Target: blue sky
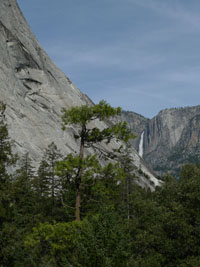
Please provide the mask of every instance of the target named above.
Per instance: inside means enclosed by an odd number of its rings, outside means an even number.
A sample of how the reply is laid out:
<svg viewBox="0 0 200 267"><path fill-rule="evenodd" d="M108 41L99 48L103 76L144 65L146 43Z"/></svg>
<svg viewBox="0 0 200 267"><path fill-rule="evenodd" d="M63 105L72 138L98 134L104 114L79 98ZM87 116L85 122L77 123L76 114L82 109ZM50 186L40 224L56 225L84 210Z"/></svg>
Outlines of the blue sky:
<svg viewBox="0 0 200 267"><path fill-rule="evenodd" d="M29 24L40 43L56 64L60 67L79 89L85 93L96 103L103 98L114 106L120 106L124 109L134 111L148 117L153 117L162 109L174 107L180 107L200 104L200 0L100 0L33 0L17 0Z"/></svg>

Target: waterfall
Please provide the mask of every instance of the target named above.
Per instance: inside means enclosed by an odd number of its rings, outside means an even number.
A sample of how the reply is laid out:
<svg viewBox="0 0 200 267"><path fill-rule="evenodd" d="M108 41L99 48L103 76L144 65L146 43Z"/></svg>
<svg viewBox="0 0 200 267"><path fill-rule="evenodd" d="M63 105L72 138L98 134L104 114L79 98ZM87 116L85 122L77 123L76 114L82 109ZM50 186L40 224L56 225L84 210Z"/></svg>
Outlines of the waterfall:
<svg viewBox="0 0 200 267"><path fill-rule="evenodd" d="M143 131L140 138L139 147L139 156L142 157L143 157L143 149L144 135L144 131Z"/></svg>

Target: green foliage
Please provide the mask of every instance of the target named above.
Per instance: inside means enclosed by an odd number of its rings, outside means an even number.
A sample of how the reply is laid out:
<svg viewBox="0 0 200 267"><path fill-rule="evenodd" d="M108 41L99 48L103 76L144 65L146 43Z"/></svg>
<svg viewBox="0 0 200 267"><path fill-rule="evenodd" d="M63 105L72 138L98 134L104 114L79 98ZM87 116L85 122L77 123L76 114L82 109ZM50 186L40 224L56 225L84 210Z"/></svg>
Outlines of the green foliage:
<svg viewBox="0 0 200 267"><path fill-rule="evenodd" d="M101 130L95 127L91 128L87 127L90 122L94 120L98 120L103 121L111 117L119 115L121 112L121 108L112 108L109 104L102 100L97 104L93 106L88 106L88 105L77 107L73 107L69 110L63 109L63 114L62 118L63 122L63 129L65 129L66 125L71 124L79 125L82 129L78 136L77 134L74 138L84 138L84 143L94 143L101 142L105 140L108 144L114 136L115 137L122 140L127 141L134 136L128 128L126 122L120 122L112 126L105 128ZM83 135L84 132L84 137Z"/></svg>
<svg viewBox="0 0 200 267"><path fill-rule="evenodd" d="M126 142L133 137L132 133L127 127L126 123L120 122L114 125L110 125L109 127L101 129L95 127L90 124L94 120L99 120L101 121L120 114L121 110L120 108L113 108L108 104L104 101L100 101L99 104L92 106L88 106L86 105L78 107L73 107L69 110L63 109L63 114L62 118L63 124L63 130L66 130L66 124L75 124L79 129L78 134L74 135L75 139L80 139L80 145L78 158L77 156L73 157L73 163L71 162L65 163L65 167L72 165L74 171L75 162L77 162L76 168L73 180L74 180L76 191L75 216L76 220L80 220L80 210L82 198L82 192L83 175L85 167L88 172L88 167L85 166L85 162L84 155L86 147L95 149L108 158L114 157L114 154L107 150L94 145L97 143L100 143L104 141L107 145L114 138L118 140L122 140ZM62 163L63 168L64 167L64 163ZM61 164L59 168L61 170ZM69 172L69 166L67 171Z"/></svg>
<svg viewBox="0 0 200 267"><path fill-rule="evenodd" d="M31 213L33 212L34 201L32 197L30 197L29 193L31 190L31 184L26 183L24 179L25 175L18 172L10 174L7 172L9 166L10 171L15 168L15 164L17 157L12 154L12 143L9 138L8 133L5 116L5 110L6 106L1 103L0 106L0 241L0 263L4 266L19 266L20 262L25 258L23 250L23 237L26 231L27 222L33 221Z"/></svg>
<svg viewBox="0 0 200 267"><path fill-rule="evenodd" d="M82 173L80 189L82 193L82 199L81 208L80 212L83 213L85 206L84 202L87 201L90 197L89 195L90 187L94 185L95 181L95 177L99 172L101 168L98 161L95 156L88 156L80 160L80 156L74 156L70 154L63 160L58 162L55 171L59 178L61 179L62 183L60 192L63 206L65 207L66 211L71 218L74 218L75 202L76 198L75 195L77 184L79 183L78 179L77 170L82 167Z"/></svg>
<svg viewBox="0 0 200 267"><path fill-rule="evenodd" d="M78 155L74 156L72 154L68 154L66 158L63 160L58 162L55 169L57 174L60 176L64 176L69 177L72 179L76 177L77 172L77 168L82 167L84 170L83 176L88 176L91 172L94 173L99 170L100 166L98 160L97 160L95 155L93 156L88 156L86 157L82 160L80 160L80 158Z"/></svg>
<svg viewBox="0 0 200 267"><path fill-rule="evenodd" d="M122 188L124 181L124 174L123 170L119 167L119 164L114 164L110 163L100 169L95 178L90 185L91 186L85 186L84 190L84 194L88 198L84 198L83 205L84 214L92 214L92 215L96 214L101 207L104 207L117 208L118 205L121 204L122 198Z"/></svg>
<svg viewBox="0 0 200 267"><path fill-rule="evenodd" d="M189 164L183 167L178 180L168 174L163 177L163 185L154 192L146 191L132 182L137 178L133 175L134 167L128 149L120 154L120 149L116 152L120 156L117 163L109 163L103 167L99 164L97 156L84 156L84 153L77 155L69 155L62 159L55 145L51 144L45 153L37 173L36 174L27 153L21 160L21 168L15 171L10 175L7 171L8 166L14 169L14 157L11 150L12 146L8 134L4 116L5 106L1 105L0 134L0 257L0 265L8 267L38 266L63 267L115 267L175 267L196 267L200 265L200 165ZM64 117L64 123L77 123L81 130L79 137L84 139L83 148L96 142L104 141L109 142L112 135L116 138L121 138L126 135L126 131L119 136L117 126L111 126L103 131L96 128L87 128L87 123L95 119L103 120L110 116L118 114L119 110L111 108L106 102L102 102L92 108L86 106L73 109L71 115ZM75 220L74 212L76 207L77 187L81 195L80 212L82 217L82 221Z"/></svg>
<svg viewBox="0 0 200 267"><path fill-rule="evenodd" d="M37 196L38 202L38 211L44 216L50 220L55 220L59 214L58 210L59 210L58 206L61 206L61 201L59 204L60 196L60 192L62 185L62 181L60 177L56 173L55 169L57 163L62 157L59 151L54 143L51 143L46 150L44 154L36 175L33 181L33 188Z"/></svg>
<svg viewBox="0 0 200 267"><path fill-rule="evenodd" d="M8 182L9 176L6 169L9 166L13 165L16 162L17 156L12 154L12 148L11 150L12 145L11 141L9 137L6 122L5 115L6 105L1 102L0 103L0 188L4 186L4 183Z"/></svg>
<svg viewBox="0 0 200 267"><path fill-rule="evenodd" d="M39 264L40 263L46 264L51 262L51 266L86 266L91 267L95 266L99 267L108 266L126 266L127 258L129 251L129 246L127 243L127 232L126 227L122 224L122 220L116 213L111 210L102 210L100 214L81 221L76 221L65 223L57 223L53 225L46 223L34 228L32 234L28 235L25 241L25 246L32 259Z"/></svg>
<svg viewBox="0 0 200 267"><path fill-rule="evenodd" d="M10 160L11 152L11 148L10 139L8 135L8 133L7 126L5 122L5 111L6 107L4 104L0 103L0 162L1 164L5 163L7 164Z"/></svg>
<svg viewBox="0 0 200 267"><path fill-rule="evenodd" d="M68 124L72 124L85 125L89 122L96 119L103 120L104 120L110 117L118 115L121 113L121 108L112 108L109 104L102 100L102 101L99 102L99 104L92 106L85 105L78 107L73 107L69 110L64 109L62 110L64 114L63 114L62 118L64 125Z"/></svg>

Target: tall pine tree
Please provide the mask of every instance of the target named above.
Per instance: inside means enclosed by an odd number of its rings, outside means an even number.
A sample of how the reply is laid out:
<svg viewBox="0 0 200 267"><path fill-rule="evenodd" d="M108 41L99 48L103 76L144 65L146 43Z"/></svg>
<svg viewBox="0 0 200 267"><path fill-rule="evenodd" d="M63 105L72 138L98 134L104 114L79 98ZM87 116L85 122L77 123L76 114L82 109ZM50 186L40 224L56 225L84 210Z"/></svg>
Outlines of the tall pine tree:
<svg viewBox="0 0 200 267"><path fill-rule="evenodd" d="M66 125L70 124L78 126L79 131L75 138L80 140L79 147L79 163L78 163L76 175L74 180L76 189L76 193L75 216L76 220L80 220L81 194L81 190L83 174L84 170L84 158L85 148L89 147L92 148L99 148L95 145L101 143L105 141L107 145L113 138L120 139L124 141L127 141L133 136L130 131L126 126L126 123L119 122L111 126L100 129L94 126L91 126L91 122L98 120L100 121L104 121L112 117L119 115L121 111L121 108L114 108L104 101L100 101L98 105L90 106L86 105L78 107L73 107L69 110L63 109L63 114L62 118L63 122L63 129L66 130Z"/></svg>

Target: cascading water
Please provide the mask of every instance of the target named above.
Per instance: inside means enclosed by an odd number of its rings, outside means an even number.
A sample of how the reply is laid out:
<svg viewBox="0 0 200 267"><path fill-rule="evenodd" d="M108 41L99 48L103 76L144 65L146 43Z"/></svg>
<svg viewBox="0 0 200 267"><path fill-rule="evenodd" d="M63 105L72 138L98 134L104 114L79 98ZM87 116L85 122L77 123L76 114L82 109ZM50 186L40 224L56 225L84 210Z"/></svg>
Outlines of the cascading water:
<svg viewBox="0 0 200 267"><path fill-rule="evenodd" d="M139 156L142 157L143 157L143 149L144 135L144 131L143 131L140 138L139 147Z"/></svg>

